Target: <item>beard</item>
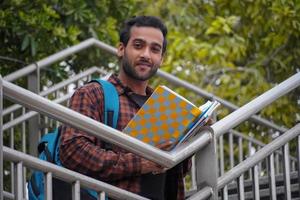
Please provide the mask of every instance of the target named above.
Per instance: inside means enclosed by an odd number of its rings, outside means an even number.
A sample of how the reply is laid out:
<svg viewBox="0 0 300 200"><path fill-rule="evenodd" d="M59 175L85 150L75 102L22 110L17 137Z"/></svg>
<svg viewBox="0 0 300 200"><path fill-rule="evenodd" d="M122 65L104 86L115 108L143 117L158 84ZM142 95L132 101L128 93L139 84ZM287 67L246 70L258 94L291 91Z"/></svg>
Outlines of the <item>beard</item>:
<svg viewBox="0 0 300 200"><path fill-rule="evenodd" d="M129 61L128 57L125 53L121 61L122 68L126 75L133 79L141 81L145 81L148 80L155 75L160 65L152 64L150 71L149 71L145 74L139 74L137 70L135 68Z"/></svg>

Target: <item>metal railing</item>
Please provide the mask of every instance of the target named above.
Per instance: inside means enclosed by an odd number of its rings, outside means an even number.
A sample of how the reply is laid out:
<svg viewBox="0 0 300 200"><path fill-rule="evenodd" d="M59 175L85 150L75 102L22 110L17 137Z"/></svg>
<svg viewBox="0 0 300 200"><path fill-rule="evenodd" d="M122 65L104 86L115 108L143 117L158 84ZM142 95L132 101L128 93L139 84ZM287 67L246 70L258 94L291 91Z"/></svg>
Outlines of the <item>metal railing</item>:
<svg viewBox="0 0 300 200"><path fill-rule="evenodd" d="M63 96L62 94L63 92L61 90L73 84L77 87L83 85L83 81L87 82L87 81L91 80L91 76L97 74L96 77L106 74L108 73L102 69L95 67L93 67L72 77L71 78L51 87L44 91L40 92L39 96L49 97L52 93L54 94L52 100L57 103L61 103L67 101L72 94L65 91ZM28 120L32 117L38 115L38 113L34 111L30 111L25 114L25 108L20 105L15 104L15 105L9 107L3 111L3 118L7 115L10 117L8 122L4 123L3 128L4 134L10 134L11 139L12 138L14 130L18 128L17 125L22 124L22 152L26 152L25 136L26 120ZM242 161L246 154L243 155L242 149L240 143L244 141L248 142L248 152L255 147L259 149L265 145L261 142L254 139L256 138L251 138L231 129L228 134L229 142L229 149L231 150L227 156L230 161L230 169L234 167L233 139L233 138L237 138L239 143L239 154L241 154L237 163ZM225 173L224 166L224 143L223 136L220 136L218 144L219 144L218 148L220 163L219 169L219 173L221 176ZM53 125L53 119L44 116L40 119L44 128L40 127L40 133L47 133L49 127L58 127L58 121L54 121L55 125ZM280 151L274 153L276 164L275 170L276 174L281 173L280 161L282 160L282 155ZM195 179L195 166L193 161L191 177L192 179L192 184L190 189L195 190L197 186ZM292 161L291 165L293 170L294 172L297 161L295 157L289 157ZM10 171L11 179L13 179L14 169L12 164ZM15 117L15 111L17 114L19 109L22 109L22 115ZM260 163L259 168L258 167L259 172L265 170ZM251 179L251 169L249 172L249 176ZM13 148L13 143L12 141L10 147Z"/></svg>
<svg viewBox="0 0 300 200"><path fill-rule="evenodd" d="M52 55L35 63L29 65L24 68L17 71L4 77L4 80L13 81L24 76L28 76L29 75L34 77L40 74L40 70L45 68L56 62L57 62L73 54L81 51L87 48L92 47L96 47L101 49L111 54L116 55L116 49L111 46L101 42L93 38L84 41L77 45L70 47ZM159 76L173 84L183 87L205 98L218 100L222 105L230 110L237 110L239 107L221 98L207 92L195 86L168 73L158 70L158 76ZM265 126L275 131L282 133L286 131L287 129L265 119L255 115L248 118L256 123L257 123ZM38 132L38 128L36 124L38 124L38 118L30 120L29 125L30 130L29 132L33 133ZM40 88L39 84L40 84L37 77L32 80L36 80L35 84L38 85L30 90L36 92ZM33 137L29 139L34 144L29 147L33 147L37 145L38 137ZM34 149L30 149L30 153L35 154ZM232 155L229 156L232 157Z"/></svg>
<svg viewBox="0 0 300 200"><path fill-rule="evenodd" d="M285 158L283 163L284 167L283 175L284 181L284 191L283 195L280 199L284 198L290 200L291 198L290 166L289 165L289 142L293 139L297 138L297 159L299 164L300 160L300 124L298 124L259 150L253 155L247 159L243 161L233 168L224 175L218 178L218 189L221 190L225 188L230 182L234 181L237 186L237 197L235 198L231 197L230 199L238 199L242 200L245 199L244 184L244 173L251 169L253 173L252 174L252 185L253 191L250 197L256 200L260 199L260 193L258 171L258 164L265 159L269 160L268 161L268 165L269 171L268 175L269 181L269 196L271 200L276 200L276 185L274 167L274 152L281 148ZM206 196L208 188L204 188L193 196L198 197L202 197L197 200L206 199L207 195ZM298 164L298 178L297 179L298 183L296 191L298 191L300 197L300 172ZM224 195L222 199L228 199L228 195Z"/></svg>
<svg viewBox="0 0 300 200"><path fill-rule="evenodd" d="M170 167L174 166L207 145L211 140L213 136L207 130L200 134L197 139L179 149L177 149L173 152L168 153L146 144L134 138L132 138L118 131L78 113L60 105L58 105L40 96L30 92L20 87L6 81L3 81L3 90L4 96L21 104L31 109L36 110L65 123L85 131L97 137L122 147L130 151L160 164L166 167ZM295 88L300 84L300 73L293 76L250 102L238 110L232 113L223 119L217 122L211 127L214 131L216 135L220 135L224 133L245 120L265 106L286 93ZM260 104L263 99L264 105Z"/></svg>
<svg viewBox="0 0 300 200"><path fill-rule="evenodd" d="M183 146L171 152L165 152L150 145L146 144L119 131L78 113L63 106L57 104L40 96L26 90L20 87L6 81L3 81L3 88L5 97L32 109L65 123L85 131L96 137L115 144L136 154L140 155L161 165L169 168L174 166L185 159L189 157L197 151L211 142L212 138L212 133L207 130L202 133L198 138L186 146ZM110 191L103 190L110 195ZM28 164L31 160L27 160ZM4 150L8 150L5 147Z"/></svg>
<svg viewBox="0 0 300 200"><path fill-rule="evenodd" d="M218 188L221 189L225 187L229 183L234 180L236 180L239 193L239 199L244 199L244 193L242 188L244 180L242 174L251 169L253 170L252 177L254 188L253 193L254 199L259 199L259 194L258 164L263 160L267 158L268 160L268 164L269 172L268 176L270 180L269 182L270 196L272 199L276 199L275 171L274 170L274 152L280 148L282 148L282 152L284 156L284 163L283 161L284 169L283 173L284 177L284 191L286 199L291 199L291 188L290 177L289 146L289 142L293 139L297 138L297 144L298 164L300 161L299 155L300 153L300 124L297 125L259 150L253 155L233 168L223 176L218 178ZM300 191L300 182L299 165L298 168L298 191Z"/></svg>
<svg viewBox="0 0 300 200"><path fill-rule="evenodd" d="M142 200L147 199L140 196L119 188L97 180L92 178L70 170L58 166L48 162L43 161L39 159L20 152L7 147L3 147L4 158L15 163L15 169L17 173L16 177L21 178L23 177L22 170L21 170L23 166L30 167L30 168L45 172L46 182L45 180L46 186L45 199L52 199L52 178L54 177L59 178L67 182L72 184L72 187L77 188L73 192L77 199L79 193L80 187L84 187L92 189L98 192L99 199L103 200L106 198L100 198L102 191L106 191L107 194L111 197L119 199L135 199ZM23 199L23 192L22 179L16 180L15 194L9 196L12 199ZM8 193L6 196L9 197Z"/></svg>
<svg viewBox="0 0 300 200"><path fill-rule="evenodd" d="M31 109L36 110L62 122L83 130L97 137L100 137L139 155L143 154L143 156L164 166L171 167L177 164L187 157L192 155L200 147L204 146L209 142L211 137L208 131L201 135L201 137L197 139L187 146L190 148L185 148L168 153L155 149L150 145L146 145L138 139L132 138L112 128L106 126L87 117L60 105L57 105L52 102L13 84L3 80L4 96ZM247 119L264 107L283 95L300 85L300 73L298 73L288 79L250 102L238 110L234 112L212 125L215 134L218 136L223 134ZM103 135L99 136L100 131ZM159 160L164 158L164 161Z"/></svg>
<svg viewBox="0 0 300 200"><path fill-rule="evenodd" d="M87 82L91 80L91 76L96 73L101 75L107 73L107 72L102 69L95 67L93 67L75 76L51 87L44 91L40 92L39 96L45 97L49 99L49 95L53 94L53 101L57 103L62 103L68 100L72 94L71 92L66 91L62 92L61 90L74 84L74 88L78 87L83 84L80 84L80 80L82 83L83 81ZM3 124L3 131L5 131L16 126L17 125L25 121L38 114L39 113L33 112L35 111L30 111L24 114L21 110L25 108L18 104L15 104L3 110L3 111L2 117L8 116L12 119ZM16 117L14 113L22 113L22 114Z"/></svg>
<svg viewBox="0 0 300 200"><path fill-rule="evenodd" d="M8 81L13 81L21 77L29 75L30 73L32 77L35 71L38 76L40 70L45 68L56 62L65 58L73 54L86 49L90 47L96 47L102 49L107 52L116 55L116 49L113 47L99 41L93 38L91 38L69 48L63 50L59 52L28 66L9 75L3 78ZM185 88L196 93L197 94L205 98L218 100L222 105L230 110L235 110L239 108L233 104L221 98L207 92L189 83L163 71L159 70L157 75L174 84ZM272 129L281 133L285 132L287 129L284 127L279 126L267 120L253 114L249 119L257 123L268 127ZM39 123L37 118L32 120L29 124L30 132L37 132L38 128L35 124ZM29 138L33 145L29 146L36 146L37 144L38 138ZM36 154L32 148L30 151L33 155ZM38 86L35 88L40 88L39 81L36 82ZM36 91L38 89L32 89L32 91ZM39 80L39 77L34 79ZM232 155L229 156L232 157Z"/></svg>
<svg viewBox="0 0 300 200"><path fill-rule="evenodd" d="M67 101L72 94L61 90L73 84L77 87L83 85L83 81L87 82L87 81L91 80L91 76L97 74L96 77L107 74L107 72L102 69L95 67L89 69L58 84L51 87L44 91L40 92L39 96L49 97L52 93L54 94L52 100L57 103L61 103ZM3 125L3 131L7 132L3 134L10 134L11 138L13 135L14 129L18 128L17 125L20 124L22 125L22 152L26 153L25 148L25 131L26 125L25 121L30 119L32 117L38 115L38 113L34 111L30 111L25 114L25 108L20 105L16 104L5 109L2 116L4 117L8 114L10 120ZM265 145L258 141L253 138L246 136L236 131L230 130L228 136L229 140L229 144L230 150L229 155L226 155L230 162L230 168L234 167L233 139L233 135L240 142L244 141L248 142L248 153L256 145L258 149ZM220 175L223 175L225 171L224 168L224 162L225 156L223 150L224 143L223 136L221 136L218 143L220 164L219 169ZM53 127L53 119L43 116L40 120L44 127L40 127L40 133L47 133L49 127ZM280 163L283 155L279 152L275 152L276 169L275 171L277 175L281 172ZM195 167L193 161L192 174L192 185L191 189L196 189L195 174ZM294 170L296 165L296 159L293 157L291 157L292 163L292 170ZM243 157L243 154L237 162L241 162L246 155L246 153ZM17 116L13 113L22 113L22 116ZM54 127L58 127L58 121L55 121ZM13 166L11 166L10 174L13 174ZM241 148L239 144L239 153L244 153L240 150ZM11 148L13 148L13 142L11 142ZM260 164L259 171L262 169ZM22 108L22 112L18 111Z"/></svg>
<svg viewBox="0 0 300 200"><path fill-rule="evenodd" d="M12 81L18 78L50 65L55 62L68 56L91 46L96 46L109 51L110 53L115 54L115 49L98 41L94 39L89 39L80 44L62 51L38 62L36 64L27 66L21 70L9 75L3 78L6 80ZM190 90L195 92L200 95L210 99L216 99L222 103L226 107L232 110L239 108L232 104L202 90L185 81L179 79L163 71L159 71L158 75L171 82L175 84L186 88ZM232 126L232 127L251 117L251 119L259 123L267 126L275 130L282 132L286 131L286 128L280 127L275 124L268 121L257 116L251 116L266 105L270 103L273 97L279 98L280 92L273 91L267 95L273 94L270 97L266 95L257 102L267 99L270 99L261 106L263 107L258 107L256 112L252 112L251 107L246 108L246 110L251 110L252 114L247 117L240 122L238 122ZM287 86L289 90L293 89L299 85L299 82L296 81L294 87ZM5 126L5 131L14 126ZM226 123L231 122L232 119L227 119ZM218 134L220 135L228 131L226 126L225 126L227 131ZM167 164L170 165L174 164L174 161ZM21 119L19 123L24 122L25 119L22 121ZM203 146L208 143L204 141ZM298 161L294 158L292 158L293 161ZM287 88L282 88L279 90L284 90ZM9 113L7 108L5 112ZM185 154L185 151L180 152ZM245 111L237 114L239 115ZM225 124L218 126L221 127ZM207 135L211 136L208 132ZM219 130L215 132L218 133ZM27 115L26 119L28 119ZM67 99L68 97L64 98Z"/></svg>

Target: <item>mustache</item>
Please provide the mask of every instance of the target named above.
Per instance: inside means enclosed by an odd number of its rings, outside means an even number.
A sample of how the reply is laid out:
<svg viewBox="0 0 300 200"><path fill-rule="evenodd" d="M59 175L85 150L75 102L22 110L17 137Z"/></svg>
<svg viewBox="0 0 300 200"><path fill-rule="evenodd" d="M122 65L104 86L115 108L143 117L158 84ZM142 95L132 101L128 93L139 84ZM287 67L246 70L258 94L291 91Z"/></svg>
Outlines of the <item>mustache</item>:
<svg viewBox="0 0 300 200"><path fill-rule="evenodd" d="M146 59L145 59L142 58L138 60L136 64L144 65L153 66L153 64Z"/></svg>

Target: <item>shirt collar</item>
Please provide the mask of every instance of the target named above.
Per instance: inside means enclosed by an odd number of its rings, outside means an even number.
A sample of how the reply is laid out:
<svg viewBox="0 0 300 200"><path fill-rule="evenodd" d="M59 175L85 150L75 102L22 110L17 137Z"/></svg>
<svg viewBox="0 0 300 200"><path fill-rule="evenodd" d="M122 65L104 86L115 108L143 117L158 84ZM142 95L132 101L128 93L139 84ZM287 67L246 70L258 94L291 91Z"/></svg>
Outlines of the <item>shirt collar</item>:
<svg viewBox="0 0 300 200"><path fill-rule="evenodd" d="M116 88L119 94L121 95L125 93L133 93L133 91L129 87L124 85L118 77L117 74L113 74L109 77L108 81L112 83ZM146 96L150 96L153 92L153 89L151 87L147 86L146 89Z"/></svg>

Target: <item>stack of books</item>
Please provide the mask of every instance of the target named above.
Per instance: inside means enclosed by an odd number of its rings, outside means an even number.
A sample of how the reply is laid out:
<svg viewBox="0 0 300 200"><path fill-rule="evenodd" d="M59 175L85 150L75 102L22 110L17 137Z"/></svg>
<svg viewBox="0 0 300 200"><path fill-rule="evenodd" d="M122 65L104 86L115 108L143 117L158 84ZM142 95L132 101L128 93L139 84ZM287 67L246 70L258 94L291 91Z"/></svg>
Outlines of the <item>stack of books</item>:
<svg viewBox="0 0 300 200"><path fill-rule="evenodd" d="M180 95L165 86L158 86L153 93L124 129L123 132L144 142L154 146L171 140L173 145L168 149L171 150L188 140L192 135L196 134L196 128L200 126L204 126L210 118L214 111L220 104L218 101L208 101L202 106L198 107Z"/></svg>

